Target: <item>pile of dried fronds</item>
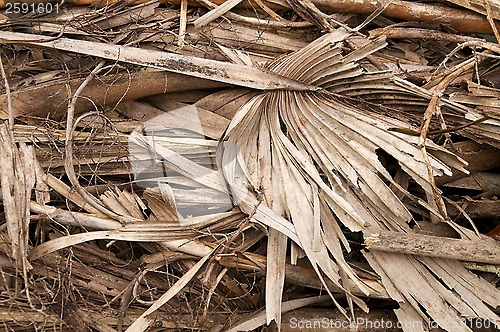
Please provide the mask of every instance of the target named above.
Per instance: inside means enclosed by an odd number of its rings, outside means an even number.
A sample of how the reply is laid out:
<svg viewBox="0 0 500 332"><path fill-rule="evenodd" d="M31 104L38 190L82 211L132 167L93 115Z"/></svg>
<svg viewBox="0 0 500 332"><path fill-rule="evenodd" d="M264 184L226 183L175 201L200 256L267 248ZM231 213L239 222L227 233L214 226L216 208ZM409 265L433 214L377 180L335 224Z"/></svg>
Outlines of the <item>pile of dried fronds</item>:
<svg viewBox="0 0 500 332"><path fill-rule="evenodd" d="M500 203L498 199L500 174L500 48L498 44L500 9L497 1L456 1L441 3L394 1L229 0L219 5L206 0L161 3L157 0L140 3L125 1L81 6L43 2L22 6L6 3L0 31L2 88L0 99L0 173L3 213L0 237L0 317L6 330L128 331L163 330L252 330L270 324L279 329L344 326L376 321L381 331L390 329L380 321L400 322L405 331L421 331L435 325L449 331L469 331L477 325L499 327Z"/></svg>

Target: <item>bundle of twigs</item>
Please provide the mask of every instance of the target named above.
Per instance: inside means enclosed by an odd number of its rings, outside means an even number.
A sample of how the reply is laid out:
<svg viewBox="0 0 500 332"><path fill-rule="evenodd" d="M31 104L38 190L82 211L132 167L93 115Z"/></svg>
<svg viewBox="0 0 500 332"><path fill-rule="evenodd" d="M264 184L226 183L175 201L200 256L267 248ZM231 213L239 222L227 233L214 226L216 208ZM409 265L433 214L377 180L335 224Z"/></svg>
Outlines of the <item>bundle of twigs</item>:
<svg viewBox="0 0 500 332"><path fill-rule="evenodd" d="M220 5L200 0L206 11L182 0L179 8L158 1L103 3L96 7L63 5L58 13L10 13L8 2L0 34L3 93L0 98L0 174L4 222L0 233L1 315L5 328L13 330L144 331L150 329L254 330L273 323L277 329L295 328L297 320L314 321L306 311L289 312L308 306L334 306L339 314L331 319L353 323L380 319L377 308L395 309L388 319L398 320L405 331L419 331L434 325L449 331L470 331L478 321L499 327L498 256L498 171L500 164L498 44L466 33L497 35L498 6L493 2L458 4L475 11L450 6L394 1L380 4L340 1L336 7L321 1L252 2L228 1ZM443 12L465 14L458 18Z"/></svg>

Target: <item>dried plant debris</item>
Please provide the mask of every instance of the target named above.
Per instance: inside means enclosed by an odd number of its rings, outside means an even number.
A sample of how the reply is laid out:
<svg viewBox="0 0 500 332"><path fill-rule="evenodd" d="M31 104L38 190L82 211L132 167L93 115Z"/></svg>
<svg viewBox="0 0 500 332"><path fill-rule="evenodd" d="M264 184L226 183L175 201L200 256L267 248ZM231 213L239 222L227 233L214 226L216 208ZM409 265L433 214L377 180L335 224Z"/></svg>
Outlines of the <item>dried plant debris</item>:
<svg viewBox="0 0 500 332"><path fill-rule="evenodd" d="M3 215L0 230L0 317L7 330L107 331L186 330L234 331L315 327L297 321L321 322L310 315L328 308L332 317L354 328L356 323L380 319L381 311L393 325L398 320L404 331L421 331L436 327L449 331L472 331L479 325L500 329L498 276L500 133L498 63L498 4L492 1L415 2L326 1L169 1L81 3L4 3L0 28L2 90L0 96L0 180Z"/></svg>
<svg viewBox="0 0 500 332"><path fill-rule="evenodd" d="M356 275L344 260L340 243L346 241L337 222L353 231L361 231L366 236L383 229L402 232L411 232L407 222L413 217L386 183L397 184L377 158L376 149L382 149L398 161L399 167L428 192L432 192L432 182L428 177L426 161L418 149L419 138L388 131L395 121L381 116L370 116L326 93L316 93L279 91L260 94L238 110L226 132L221 153L221 168L235 196L242 201L239 205L243 212L251 213L250 196L288 219L280 221L293 229L299 245L316 269L320 269L332 280L342 282L341 275L355 279ZM397 299L414 305L397 316L404 322L406 317L430 320L443 321L450 317L458 319L462 313L450 310L444 296L435 290L439 282L430 272L422 276L426 268L409 255L396 256L372 251L365 254L378 273L387 275L387 282L394 283ZM383 46L383 42L374 41L371 46L344 56L340 55L341 45L334 45L347 37L348 33L340 29L333 33L325 35L303 50L269 65L270 70L277 70L281 75L323 87L327 90L337 84L339 72L355 81L357 77L363 77L363 73L357 70L355 61L345 61L346 58L362 58ZM431 155L430 164L433 174L451 173L450 166L463 171L462 160L428 142L428 147ZM283 274L284 266L278 274L268 267L267 286L283 284L274 278ZM438 303L444 303L442 309L425 307L425 302L429 296L443 298ZM423 205L441 219L446 218L433 209L434 202L430 201ZM269 226L278 229L275 219L259 220ZM269 249L279 244L272 243L270 234L268 253L279 255ZM463 301L464 294L452 301L476 302L480 299ZM423 279L420 283L411 283L417 274ZM405 274L394 268L395 264L404 267ZM496 315L489 310L488 317L494 320ZM441 159L431 156L434 148ZM427 316L419 308L420 304L427 310ZM488 283L483 283L490 291L494 291ZM438 260L432 264L445 264ZM488 304L497 307L496 301ZM268 307L267 311L280 310ZM433 268L427 268L439 276ZM471 236L465 231L463 236Z"/></svg>

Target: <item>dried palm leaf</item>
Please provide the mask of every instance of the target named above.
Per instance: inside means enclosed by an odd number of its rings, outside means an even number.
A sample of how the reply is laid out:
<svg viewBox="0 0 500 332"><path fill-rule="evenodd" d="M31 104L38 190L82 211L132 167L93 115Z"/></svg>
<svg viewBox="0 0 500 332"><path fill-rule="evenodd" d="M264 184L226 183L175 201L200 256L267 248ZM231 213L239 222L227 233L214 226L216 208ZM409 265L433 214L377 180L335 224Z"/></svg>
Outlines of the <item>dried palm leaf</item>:
<svg viewBox="0 0 500 332"><path fill-rule="evenodd" d="M26 278L27 276L27 270L32 267L27 259L28 253L29 224L30 214L29 209L31 193L36 184L35 161L34 150L32 146L28 146L22 142L18 147L13 139L13 133L8 129L8 125L5 121L0 127L0 175L2 200L8 236L11 243L11 249L10 256L15 260L17 267L22 269Z"/></svg>
<svg viewBox="0 0 500 332"><path fill-rule="evenodd" d="M265 316L263 311L259 311L252 315L252 319L248 319L240 323L238 323L229 330L229 332L246 331L253 330L257 328L265 323ZM328 300L328 296L323 296L319 297L312 297L293 300L281 303L280 304L283 313L297 309L304 306L322 302L323 301Z"/></svg>
<svg viewBox="0 0 500 332"><path fill-rule="evenodd" d="M430 155L428 159L422 154L417 137L389 131L392 126L409 126L389 117L369 113L347 103L328 90L339 92L352 89L357 91L374 88L391 89L383 85L392 77L386 73L366 73L356 62L386 45L383 39L374 40L358 50L346 55L342 54L342 42L351 35L341 28L320 38L302 50L268 64L268 69L290 79L324 88L321 92L269 91L257 94L236 112L219 146L219 167L230 187L234 202L254 220L286 233L305 253L320 278L325 275L345 291L349 300L364 308L363 302L349 292L347 277L368 294L368 290L345 260L342 249L349 250L338 223L342 224L352 231L362 231L365 236L381 230L412 232L408 224L412 219L412 215L388 184L403 192L408 193L396 183L377 157L377 152L381 150L395 158L404 172L408 174L427 192L432 192L435 187L428 171L430 166L434 175L451 175L453 170L465 171L463 160L428 140L425 144ZM494 322L499 318L484 305L483 301L495 307L500 301L460 291L450 295L451 286L443 287L436 277L444 278L439 267L451 263L446 260L417 260L414 256L390 254L372 251L365 256L380 275L391 296L402 305L396 313L402 322L421 321L424 327L432 318L445 328L448 320L458 321L461 315L486 318ZM283 265L279 264L267 270L267 284L275 293L282 284L279 276L284 273ZM284 260L283 239L270 235L269 251L277 262ZM273 319L279 324L279 307L276 301L269 301L266 306L268 323ZM446 217L433 209L433 202L417 199L419 203L443 221ZM477 288L499 293L485 282L477 282ZM460 230L463 236L470 236L466 230ZM260 214L268 208L274 213ZM460 329L468 329L462 324Z"/></svg>
<svg viewBox="0 0 500 332"><path fill-rule="evenodd" d="M195 276L207 261L213 254L218 248L214 248L211 252L201 259L194 265L165 293L136 320L134 322L126 331L133 332L140 332L144 331L150 327L154 323L155 319L153 313L160 308L165 304L184 288Z"/></svg>
<svg viewBox="0 0 500 332"><path fill-rule="evenodd" d="M148 50L131 47L64 38L54 38L37 35L2 31L0 43L19 43L49 47L62 51L67 51L90 55L112 60L150 67L201 78L263 90L268 89L285 89L308 90L314 89L314 87L305 85L260 69L256 67L243 66L224 62L181 55L172 53Z"/></svg>

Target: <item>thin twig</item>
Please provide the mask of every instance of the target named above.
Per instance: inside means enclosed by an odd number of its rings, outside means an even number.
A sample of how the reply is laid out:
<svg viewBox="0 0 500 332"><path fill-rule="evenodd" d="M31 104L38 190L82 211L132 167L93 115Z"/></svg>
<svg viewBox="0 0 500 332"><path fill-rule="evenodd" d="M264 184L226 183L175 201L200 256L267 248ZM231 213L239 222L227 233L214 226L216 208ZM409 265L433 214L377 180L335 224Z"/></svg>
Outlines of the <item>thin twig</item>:
<svg viewBox="0 0 500 332"><path fill-rule="evenodd" d="M440 191L436 185L432 167L430 161L426 148L426 138L429 132L430 123L433 115L441 116L441 98L447 86L466 71L474 67L475 61L468 60L463 62L457 69L446 77L437 85L427 108L424 114L420 130L420 141L419 146L421 150L423 158L427 168L428 178L431 188L431 192L427 194L430 195L430 203L434 202L434 203L442 217L446 220L448 219L445 205Z"/></svg>
<svg viewBox="0 0 500 332"><path fill-rule="evenodd" d="M187 25L187 11L188 1L186 0L181 0L180 17L179 29L178 44L177 42L178 47L182 48L185 44L185 36Z"/></svg>
<svg viewBox="0 0 500 332"><path fill-rule="evenodd" d="M487 14L487 19L491 26L497 41L498 42L500 42L500 34L493 18L490 4L489 0L484 0L485 7Z"/></svg>
<svg viewBox="0 0 500 332"><path fill-rule="evenodd" d="M450 52L440 64L434 73L437 73L441 68L446 67L446 64L452 56L456 54L459 51L466 47L478 47L483 48L488 50L487 54L491 54L488 51L498 53L500 54L500 45L476 39L475 40L471 40L458 45L457 47ZM457 69L453 68L450 72L453 72ZM460 63L459 67L463 65ZM473 61L474 59L469 60Z"/></svg>
<svg viewBox="0 0 500 332"><path fill-rule="evenodd" d="M81 186L78 180L74 169L73 152L73 136L76 129L76 123L74 123L74 116L77 102L85 87L87 86L97 73L103 69L106 62L106 60L102 60L88 76L74 93L68 106L66 127L65 150L65 168L68 178L75 189L88 203L100 212L113 219L123 222L135 221L134 218L121 216L111 211L103 205L97 199Z"/></svg>

